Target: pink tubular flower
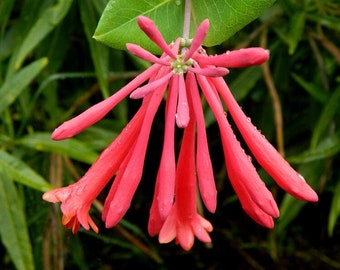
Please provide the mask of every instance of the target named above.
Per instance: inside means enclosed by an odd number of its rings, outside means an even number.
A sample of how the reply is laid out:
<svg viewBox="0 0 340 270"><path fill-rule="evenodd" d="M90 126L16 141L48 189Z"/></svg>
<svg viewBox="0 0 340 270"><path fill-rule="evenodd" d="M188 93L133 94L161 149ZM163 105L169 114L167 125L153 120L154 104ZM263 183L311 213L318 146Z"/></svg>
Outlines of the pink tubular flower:
<svg viewBox="0 0 340 270"><path fill-rule="evenodd" d="M208 56L202 47L202 43L208 31L209 21L204 19L192 40L177 39L168 46L153 21L140 15L137 20L139 27L164 53L157 57L136 44L127 44L127 49L136 57L155 63L112 96L90 108L78 116L64 123L52 133L53 140L62 140L73 136L100 120L117 104L127 96L134 99L143 99L140 109L116 139L106 148L84 176L77 182L67 187L54 189L45 193L43 199L52 202L60 202L63 215L62 224L76 232L82 226L88 230L92 228L97 233L98 229L88 213L92 203L107 184L114 178L111 188L105 201L102 216L107 228L115 226L122 218L128 209L141 178L149 135L155 114L167 89L165 113L165 127L163 147L150 214L148 229L151 236L158 235L160 243L167 243L174 239L187 251L193 246L195 236L203 242L211 242L209 234L212 230L212 225L197 212L197 189L206 207L211 212L216 211L216 198L217 194L207 140L200 90L207 101L217 121L220 131L228 176L245 212L258 223L271 229L274 225L273 218L279 217L279 210L272 195L260 178L249 157L241 147L230 126L223 107L224 103L247 145L258 162L283 189L297 198L308 201L318 201L317 195L301 176L288 164L245 115L235 100L223 78L230 71L226 68L238 68L261 64L269 59L269 51L257 47L237 50L214 56ZM177 162L175 154L175 126L185 129Z"/></svg>
<svg viewBox="0 0 340 270"><path fill-rule="evenodd" d="M196 208L196 172L194 156L195 154L195 124L196 120L194 116L190 114L190 120L187 127L185 128L183 138L181 149L178 160L177 169L175 178L176 184L176 199L172 207L168 216L166 217L165 222L160 231L159 236L159 241L162 243L166 243L171 241L176 237L178 243L186 250L190 250L194 242L194 235L202 241L207 242L211 241L207 231L210 232L212 229L212 225L198 214Z"/></svg>

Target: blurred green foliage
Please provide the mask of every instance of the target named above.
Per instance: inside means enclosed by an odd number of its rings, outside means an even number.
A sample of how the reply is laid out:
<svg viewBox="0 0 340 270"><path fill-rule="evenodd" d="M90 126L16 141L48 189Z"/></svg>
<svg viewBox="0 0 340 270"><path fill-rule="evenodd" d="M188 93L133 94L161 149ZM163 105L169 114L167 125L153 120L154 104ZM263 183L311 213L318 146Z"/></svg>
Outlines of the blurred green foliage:
<svg viewBox="0 0 340 270"><path fill-rule="evenodd" d="M42 192L57 186L67 185L79 179L105 146L117 135L139 105L136 101L124 101L105 119L71 140L56 142L51 141L50 134L56 126L118 90L127 81L148 65L135 59L125 52L112 49L98 43L92 37L108 0L16 0L1 0L0 5L0 236L0 269L130 269L134 267L149 269L174 269L179 263L189 269L224 269L228 266L233 269L340 269L340 225L337 221L340 213L340 116L340 3L335 0L279 0L258 19L248 25L222 44L208 49L209 54L246 46L266 46L272 51L268 69L259 67L231 71L226 80L249 117L319 193L320 201L316 204L306 204L287 195L259 168L260 173L266 183L272 190L280 204L281 215L273 232L260 228L243 213L227 179L216 125L208 108L206 114L209 140L219 193L218 209L215 215L206 214L214 226L212 245L204 245L197 242L191 252L183 252L175 244L161 245L146 232L148 214L161 147L163 113L160 111L151 136L152 144L148 152L144 176L131 208L126 217L116 228L108 230L100 225L100 234L81 230L78 235L72 235L61 226L59 206L42 202ZM91 211L96 223L100 224L101 201L105 198L101 196ZM282 127L279 122L281 116L283 123Z"/></svg>

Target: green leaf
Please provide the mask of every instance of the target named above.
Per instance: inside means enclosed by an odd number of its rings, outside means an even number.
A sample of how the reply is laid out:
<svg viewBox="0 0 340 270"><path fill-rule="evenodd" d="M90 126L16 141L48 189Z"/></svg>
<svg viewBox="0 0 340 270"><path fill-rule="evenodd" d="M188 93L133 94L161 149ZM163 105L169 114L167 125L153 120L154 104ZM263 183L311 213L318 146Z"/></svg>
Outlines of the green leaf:
<svg viewBox="0 0 340 270"><path fill-rule="evenodd" d="M31 100L30 99L30 104L28 109L29 111L33 109L36 104L38 98L42 93L48 89L48 85L56 81L70 79L79 79L81 80L87 78L95 78L95 74L93 73L79 72L68 72L64 73L58 73L52 74L49 76L43 81L41 83L38 88L35 92Z"/></svg>
<svg viewBox="0 0 340 270"><path fill-rule="evenodd" d="M307 202L299 200L286 193L280 205L280 216L275 227L275 231L277 232L277 236L284 232L285 228L296 218L301 211L304 206ZM298 170L301 175L303 175L306 180L312 187L316 187L319 180L323 172L324 172L325 162L315 161L317 162L313 162L301 165Z"/></svg>
<svg viewBox="0 0 340 270"><path fill-rule="evenodd" d="M84 250L87 247L85 247L80 239L79 235L74 235L72 238L72 242L71 240L68 244L68 248L73 251L70 254L74 263L77 267L77 269L84 270L89 270L89 264L87 261L87 259Z"/></svg>
<svg viewBox="0 0 340 270"><path fill-rule="evenodd" d="M20 9L21 9L19 18L17 17L18 5L15 5L15 12L11 13L17 18L9 23L2 25L0 22L0 24L5 30L1 39L0 46L0 61L10 56L14 59L18 48L20 47L23 41L25 35L29 30L31 26L32 22L37 16L40 10L39 7L42 7L41 2L39 3L35 0L25 1L21 2ZM15 0L2 0L0 5L8 5L9 2L15 3ZM13 73L13 69L9 67L10 73ZM9 7L2 6L1 8L7 9ZM9 11L3 10L4 13ZM9 65L9 66L13 66L13 63Z"/></svg>
<svg viewBox="0 0 340 270"><path fill-rule="evenodd" d="M339 16L330 16L325 14L319 15L310 13L309 15L308 13L308 19L309 19L321 25L330 29L332 29L338 32L340 32L340 21Z"/></svg>
<svg viewBox="0 0 340 270"><path fill-rule="evenodd" d="M111 129L107 129L97 126L92 126L88 128L78 135L78 138L82 141L86 142L87 146L97 151L100 151L104 149L112 142L113 138L116 138L119 133L119 131L125 126L121 127L120 126L116 128L113 124ZM112 121L110 121L110 124L115 123ZM120 120L119 123L120 125ZM117 130L116 132L114 131Z"/></svg>
<svg viewBox="0 0 340 270"><path fill-rule="evenodd" d="M0 166L1 170L6 170L9 176L17 182L43 192L52 188L46 180L33 170L25 163L19 159L12 155L0 149Z"/></svg>
<svg viewBox="0 0 340 270"><path fill-rule="evenodd" d="M319 141L328 129L333 119L335 114L339 112L340 104L340 87L338 87L333 93L329 100L329 101L324 108L314 129L313 135L311 141L311 148L314 149L317 145Z"/></svg>
<svg viewBox="0 0 340 270"><path fill-rule="evenodd" d="M306 16L304 12L297 12L297 13L293 15L291 19L289 32L288 34L289 54L293 54L294 53L297 46L302 37L305 24Z"/></svg>
<svg viewBox="0 0 340 270"><path fill-rule="evenodd" d="M14 1L12 0L2 0L0 3L0 35L2 35L5 29L7 22L12 10L14 5Z"/></svg>
<svg viewBox="0 0 340 270"><path fill-rule="evenodd" d="M65 155L76 160L90 164L91 164L98 158L98 154L91 149L85 144L76 139L69 139L62 141L53 141L50 137L50 133L36 133L24 137L18 142L22 145L39 151L48 152L52 152L60 154Z"/></svg>
<svg viewBox="0 0 340 270"><path fill-rule="evenodd" d="M319 160L330 157L340 152L340 132L338 132L331 135L323 140L318 144L316 148L306 151L299 155L288 157L287 160L292 163L297 163L297 164L309 162L317 160Z"/></svg>
<svg viewBox="0 0 340 270"><path fill-rule="evenodd" d="M306 91L316 100L324 104L329 100L329 94L323 89L319 86L314 83L308 82L306 81L301 77L296 74L293 73L292 76L295 81Z"/></svg>
<svg viewBox="0 0 340 270"><path fill-rule="evenodd" d="M95 74L91 72L66 72L64 73L58 73L52 74L45 79L40 85L38 89L35 94L36 96L38 92L38 95L45 89L47 85L55 81L60 80L73 79L77 79L94 78L95 76Z"/></svg>
<svg viewBox="0 0 340 270"><path fill-rule="evenodd" d="M92 36L95 30L99 17L99 15L95 12L94 3L91 1L80 1L80 13L85 33L90 47L91 55L95 69L96 74L104 97L106 98L109 96L108 85L109 63L109 49L101 44L95 41Z"/></svg>
<svg viewBox="0 0 340 270"><path fill-rule="evenodd" d="M330 210L328 221L328 235L331 237L333 235L333 231L336 223L340 214L340 179L339 179L334 191L333 197L331 205Z"/></svg>
<svg viewBox="0 0 340 270"><path fill-rule="evenodd" d="M46 58L42 58L34 62L23 68L8 79L3 84L0 89L0 114L5 109L20 95L27 85L31 83L32 81L41 71L47 64L48 62Z"/></svg>
<svg viewBox="0 0 340 270"><path fill-rule="evenodd" d="M192 1L191 30L191 34L194 34L198 26L204 19L208 18L210 21L210 28L207 36L204 42L204 46L214 46L221 43L233 35L265 12L276 0L241 0L243 1L235 0L232 1L228 0L204 0L202 1Z"/></svg>
<svg viewBox="0 0 340 270"><path fill-rule="evenodd" d="M59 23L64 17L67 13L73 1L74 0L59 0L57 4L49 8L45 12L44 11L39 19L36 22L30 30L22 44L19 50L16 60L15 65L15 69L19 69L27 55L39 44L41 40L45 38Z"/></svg>
<svg viewBox="0 0 340 270"><path fill-rule="evenodd" d="M124 0L110 0L106 7L100 20L94 36L95 39L111 47L119 49L125 49L125 43L136 43L153 52L160 52L157 48L138 27L136 21L138 16L143 15L152 18L168 43L182 36L185 0L132 0L128 1ZM190 36L193 36L199 24L207 17L210 21L210 28L207 36L204 42L204 46L213 46L221 43L252 21L258 17L276 1L274 0L246 0L240 1L236 0L232 1L228 0L201 0L199 1L192 1L191 15Z"/></svg>
<svg viewBox="0 0 340 270"><path fill-rule="evenodd" d="M17 192L14 184L3 171L0 174L0 228L1 240L13 262L17 270L34 270L34 265L32 252L32 248L28 234L27 225L24 212L24 208L22 204L22 201Z"/></svg>
<svg viewBox="0 0 340 270"><path fill-rule="evenodd" d="M288 194L285 194L284 198L280 206L280 216L275 227L275 232L276 230L277 235L281 235L284 231L287 226L296 218L301 211L303 207L307 203L304 201L298 200L292 196Z"/></svg>
<svg viewBox="0 0 340 270"><path fill-rule="evenodd" d="M244 69L238 77L232 80L230 84L230 88L236 100L239 101L246 97L251 90L255 88L254 87L257 81L261 78L262 74L261 68L254 66L256 67L251 67Z"/></svg>

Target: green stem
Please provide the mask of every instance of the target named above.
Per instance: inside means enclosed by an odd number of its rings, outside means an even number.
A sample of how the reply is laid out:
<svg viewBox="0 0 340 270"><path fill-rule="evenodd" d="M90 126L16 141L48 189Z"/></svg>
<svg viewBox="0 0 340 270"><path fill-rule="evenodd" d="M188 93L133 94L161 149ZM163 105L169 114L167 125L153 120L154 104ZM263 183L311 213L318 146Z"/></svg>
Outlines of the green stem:
<svg viewBox="0 0 340 270"><path fill-rule="evenodd" d="M191 6L191 0L186 0L185 3L184 20L183 31L183 35L181 36L185 39L188 39L189 37L190 28L190 24Z"/></svg>

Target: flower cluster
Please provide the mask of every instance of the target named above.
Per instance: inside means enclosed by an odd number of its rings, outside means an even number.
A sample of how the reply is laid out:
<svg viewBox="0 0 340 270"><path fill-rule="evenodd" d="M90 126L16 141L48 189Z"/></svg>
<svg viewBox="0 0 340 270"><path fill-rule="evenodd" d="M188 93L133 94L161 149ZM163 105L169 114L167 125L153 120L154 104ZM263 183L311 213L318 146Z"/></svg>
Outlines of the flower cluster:
<svg viewBox="0 0 340 270"><path fill-rule="evenodd" d="M228 51L220 55L208 56L201 46L210 26L208 19L202 22L192 40L177 39L168 46L153 21L140 15L137 21L140 28L163 52L159 58L136 44L127 44L127 49L134 55L154 64L143 72L112 96L95 105L76 117L64 123L52 133L53 140L61 140L74 136L102 118L117 104L128 95L133 99L143 99L142 104L136 114L113 142L104 150L96 161L79 181L69 186L55 189L44 193L43 199L52 202L60 202L63 215L63 225L75 232L82 226L87 230L91 228L97 233L98 229L88 213L92 203L107 184L114 179L104 204L102 218L107 227L113 227L119 222L127 211L141 178L150 131L155 114L164 96L166 97L164 138L163 147L150 214L148 229L151 236L158 235L160 243L167 243L174 239L187 251L193 246L195 236L203 242L211 242L209 234L212 230L212 225L197 212L197 189L206 207L211 212L215 211L217 194L207 140L204 116L201 103L200 90L216 118L220 131L228 176L245 212L258 223L271 229L274 225L273 218L279 217L279 210L272 195L260 178L249 157L242 148L235 136L227 119L223 104L227 107L229 113L256 160L283 189L297 198L308 201L318 201L317 195L304 180L281 156L250 121L236 102L223 78L229 72L227 68L238 68L261 64L268 60L269 52L259 47ZM175 153L175 132L176 126L183 129L183 136L180 151L177 159Z"/></svg>

